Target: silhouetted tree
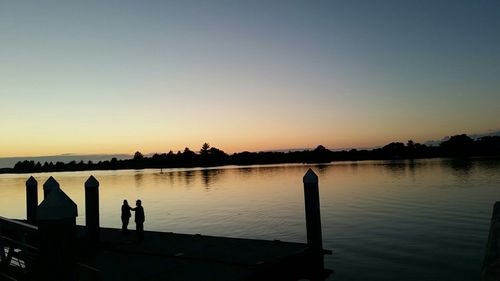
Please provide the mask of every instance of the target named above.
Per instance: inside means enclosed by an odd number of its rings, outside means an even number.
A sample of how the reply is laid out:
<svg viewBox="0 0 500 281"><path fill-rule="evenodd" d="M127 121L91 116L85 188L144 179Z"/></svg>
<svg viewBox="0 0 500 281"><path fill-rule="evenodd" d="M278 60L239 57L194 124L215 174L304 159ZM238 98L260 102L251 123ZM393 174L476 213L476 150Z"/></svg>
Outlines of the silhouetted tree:
<svg viewBox="0 0 500 281"><path fill-rule="evenodd" d="M406 146L406 147L410 149L414 149L415 144L413 140L408 140Z"/></svg>
<svg viewBox="0 0 500 281"><path fill-rule="evenodd" d="M330 162L331 160L331 154L330 156L331 151L327 149L322 145L319 145L313 150L312 155L312 162L319 163L323 163Z"/></svg>
<svg viewBox="0 0 500 281"><path fill-rule="evenodd" d="M119 160L115 157L110 160L96 162L88 161L88 163L72 161L68 163L59 162L55 163L49 162L40 163L26 160L17 162L12 169L1 169L0 173L14 172L23 173L40 172L106 169L134 169L168 167L184 167L205 166L259 164L328 162L332 161L355 160L383 159L419 158L440 157L444 156L453 157L482 156L500 156L500 137L496 136L482 138L475 140L464 134L451 137L437 146L428 146L414 142L410 140L405 144L398 142L393 142L381 148L369 150L330 151L322 145L318 145L314 150L283 152L250 152L246 151L229 155L217 148L211 146L205 142L198 154L186 147L183 152L179 151L175 154L171 150L166 154L155 153L150 157L146 157L137 150L132 159Z"/></svg>
<svg viewBox="0 0 500 281"><path fill-rule="evenodd" d="M138 151L137 152L136 151L132 160L133 164L133 168L137 169L141 169L147 166L145 164L145 159L142 153ZM106 164L101 163L101 167L105 165Z"/></svg>
<svg viewBox="0 0 500 281"><path fill-rule="evenodd" d="M476 153L483 156L495 156L500 155L500 136L485 136L487 137L483 137L476 141L475 145L476 147Z"/></svg>
<svg viewBox="0 0 500 281"><path fill-rule="evenodd" d="M405 145L403 143L399 142L393 142L383 147L382 150L384 154L384 156L390 159L398 159L403 157L406 153Z"/></svg>
<svg viewBox="0 0 500 281"><path fill-rule="evenodd" d="M200 151L200 155L202 155L203 156L208 154L210 147L210 145L209 144L205 142L202 146L201 150Z"/></svg>
<svg viewBox="0 0 500 281"><path fill-rule="evenodd" d="M446 156L464 156L473 154L474 144L474 140L465 134L457 135L451 137L447 140L441 143L440 147Z"/></svg>
<svg viewBox="0 0 500 281"><path fill-rule="evenodd" d="M136 161L144 159L144 157L142 153L138 151L136 151L134 155L133 160L137 160Z"/></svg>

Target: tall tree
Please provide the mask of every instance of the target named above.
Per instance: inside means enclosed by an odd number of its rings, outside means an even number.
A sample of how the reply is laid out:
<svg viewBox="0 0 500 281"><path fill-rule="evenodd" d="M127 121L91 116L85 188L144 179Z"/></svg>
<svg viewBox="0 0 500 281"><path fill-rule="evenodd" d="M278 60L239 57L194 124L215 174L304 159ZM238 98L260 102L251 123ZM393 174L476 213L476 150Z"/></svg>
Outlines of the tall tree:
<svg viewBox="0 0 500 281"><path fill-rule="evenodd" d="M209 144L205 142L202 146L201 150L200 151L200 155L202 155L203 156L208 154L210 147L210 145Z"/></svg>

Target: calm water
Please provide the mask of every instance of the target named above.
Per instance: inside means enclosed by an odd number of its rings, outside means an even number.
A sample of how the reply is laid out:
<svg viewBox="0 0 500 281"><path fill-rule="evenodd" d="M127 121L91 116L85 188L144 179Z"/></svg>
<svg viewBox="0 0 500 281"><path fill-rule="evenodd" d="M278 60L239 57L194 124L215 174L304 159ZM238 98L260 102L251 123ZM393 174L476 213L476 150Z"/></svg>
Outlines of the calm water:
<svg viewBox="0 0 500 281"><path fill-rule="evenodd" d="M83 183L91 173L101 182L101 225L120 228L120 208L123 198L132 201L138 198L142 199L146 214L145 229L250 238L275 239L300 242L306 241L303 200L302 177L310 166L319 175L324 247L333 250L334 255L326 258L327 267L335 270L334 280L478 280L484 248L488 233L489 221L494 201L500 199L500 161L457 161L436 159L430 160L393 162L383 161L352 162L318 166L298 165L231 167L208 169L190 169L106 171L34 174L40 185L51 175L59 181L64 191L79 205L78 224L84 224L84 196ZM25 181L29 175L0 175L0 215L15 218L25 218ZM44 198L40 187L39 198Z"/></svg>

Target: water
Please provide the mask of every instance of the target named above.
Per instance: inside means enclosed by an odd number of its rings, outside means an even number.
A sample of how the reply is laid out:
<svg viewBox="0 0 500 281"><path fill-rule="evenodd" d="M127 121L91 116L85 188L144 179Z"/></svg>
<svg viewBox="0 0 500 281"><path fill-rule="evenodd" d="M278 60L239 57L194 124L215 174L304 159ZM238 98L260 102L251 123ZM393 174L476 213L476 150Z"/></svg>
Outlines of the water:
<svg viewBox="0 0 500 281"><path fill-rule="evenodd" d="M493 204L500 196L500 164L499 160L463 161L435 159L412 161L370 161L337 163L330 165L293 165L230 167L205 169L189 169L105 171L33 174L40 184L53 175L60 183L64 191L78 204L79 212L78 223L83 224L85 220L83 184L91 173L100 181L101 226L120 228L120 208L123 198L132 202L139 197L143 202L146 214L145 229L154 230L249 238L272 239L300 242L306 241L302 183L302 177L310 166L319 175L324 248L333 250L333 256L326 257L326 266L336 271L331 280L477 280L479 276ZM25 182L29 175L0 175L0 215L13 218L25 218ZM39 198L44 198L40 187Z"/></svg>

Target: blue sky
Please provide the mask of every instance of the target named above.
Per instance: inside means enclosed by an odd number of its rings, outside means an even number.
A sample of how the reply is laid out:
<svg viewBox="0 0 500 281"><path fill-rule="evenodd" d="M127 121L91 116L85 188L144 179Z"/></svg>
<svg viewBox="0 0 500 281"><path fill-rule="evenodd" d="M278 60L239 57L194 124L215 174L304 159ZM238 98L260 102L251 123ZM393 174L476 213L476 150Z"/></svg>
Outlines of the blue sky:
<svg viewBox="0 0 500 281"><path fill-rule="evenodd" d="M438 139L446 135L462 133L478 133L500 129L500 26L500 1L141 1L2 1L0 5L0 128L3 132L0 141L0 156L49 155L67 153L124 153L178 150L187 146L197 150L205 141L228 152L314 146L321 144L330 147L376 146L395 141Z"/></svg>

